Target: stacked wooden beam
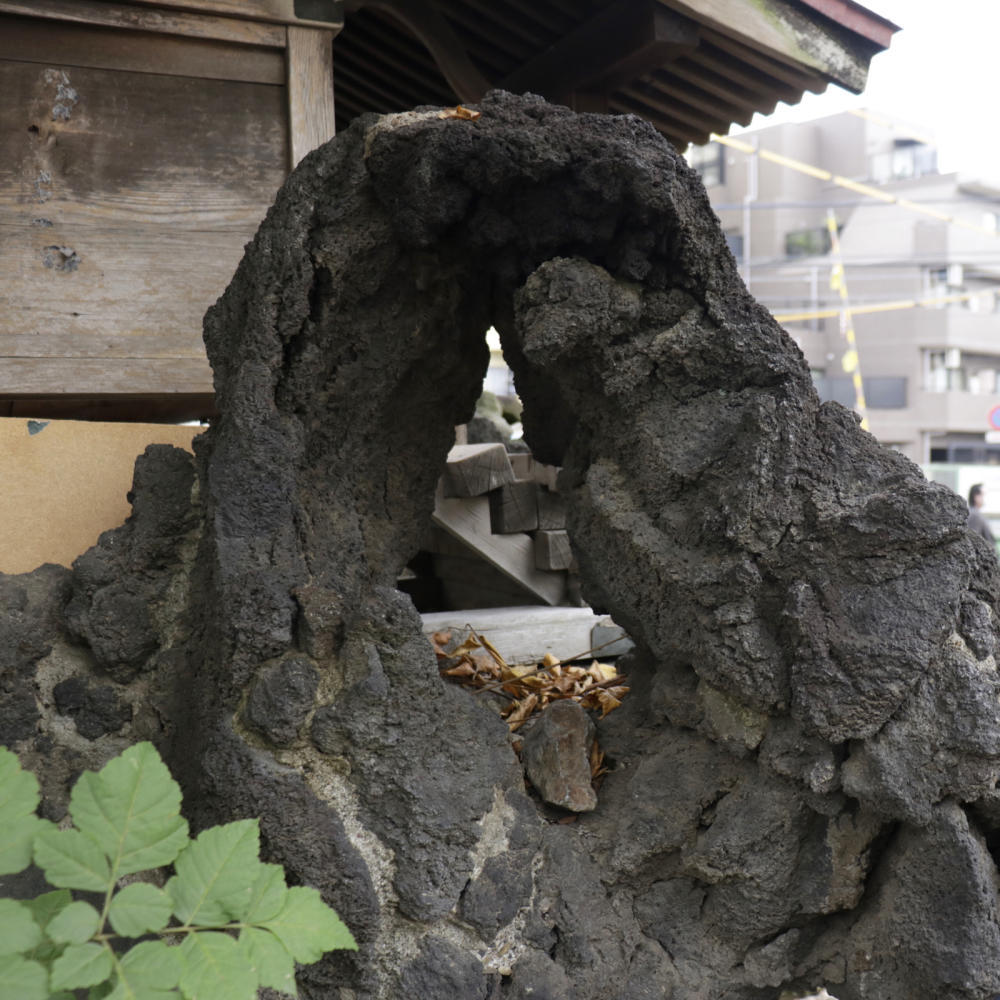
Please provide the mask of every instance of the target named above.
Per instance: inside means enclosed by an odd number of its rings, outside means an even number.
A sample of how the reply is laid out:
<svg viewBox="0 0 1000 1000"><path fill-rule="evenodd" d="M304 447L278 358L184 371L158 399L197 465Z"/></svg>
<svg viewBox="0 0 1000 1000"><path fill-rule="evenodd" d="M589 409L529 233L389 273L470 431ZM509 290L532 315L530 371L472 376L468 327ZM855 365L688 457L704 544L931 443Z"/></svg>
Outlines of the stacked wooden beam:
<svg viewBox="0 0 1000 1000"><path fill-rule="evenodd" d="M429 543L443 578L462 571L461 565L452 565L456 559L476 557L508 581L499 580L488 570L491 590L502 591L511 584L549 606L573 602L570 575L575 565L566 528L565 505L556 485L557 468L535 462L530 454L508 454L503 444L457 444L449 454L434 513L434 523L438 530ZM470 579L464 606L474 606L475 583Z"/></svg>

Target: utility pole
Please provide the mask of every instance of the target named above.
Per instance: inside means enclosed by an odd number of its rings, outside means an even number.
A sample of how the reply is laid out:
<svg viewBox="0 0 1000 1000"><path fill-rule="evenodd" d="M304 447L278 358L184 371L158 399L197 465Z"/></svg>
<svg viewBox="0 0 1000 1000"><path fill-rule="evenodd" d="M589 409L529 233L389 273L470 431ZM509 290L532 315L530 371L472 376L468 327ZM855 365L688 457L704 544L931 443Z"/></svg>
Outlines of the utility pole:
<svg viewBox="0 0 1000 1000"><path fill-rule="evenodd" d="M743 279L747 289L750 290L752 278L751 273L751 252L752 248L751 221L751 206L758 196L758 149L759 141L757 137L752 138L753 151L747 161L746 193L742 200L743 256Z"/></svg>

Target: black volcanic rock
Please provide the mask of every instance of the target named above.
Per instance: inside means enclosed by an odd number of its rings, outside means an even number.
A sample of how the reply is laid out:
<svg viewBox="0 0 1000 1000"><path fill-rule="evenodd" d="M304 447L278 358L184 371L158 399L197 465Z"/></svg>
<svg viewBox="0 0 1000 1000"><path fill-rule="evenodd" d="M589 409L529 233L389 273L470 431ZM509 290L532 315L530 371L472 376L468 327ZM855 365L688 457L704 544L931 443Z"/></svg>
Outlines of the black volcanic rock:
<svg viewBox="0 0 1000 1000"><path fill-rule="evenodd" d="M204 328L221 414L196 445L197 463L170 451L151 451L137 466L133 518L78 561L72 575L47 571L2 581L0 721L25 759L56 769L43 786L54 817L72 769L137 738L155 738L181 781L194 826L260 815L265 852L297 883L316 885L357 934L359 954L330 956L299 974L307 1000L388 1000L399 996L766 1000L826 986L840 1000L985 1000L1000 992L996 861L1000 832L1000 698L995 658L1000 574L992 551L966 530L964 503L862 430L851 412L818 401L800 351L744 288L697 176L649 126L636 118L575 114L537 99L494 93L471 121L427 110L363 119L304 159L287 181ZM467 691L444 684L410 602L393 588L399 571L419 548L455 425L471 417L488 357L483 332L498 328L522 398L525 435L539 461L563 466L559 487L586 597L627 629L637 646L621 666L633 690L597 727L612 764L593 810L562 826L529 800L504 722ZM80 711L108 674L134 716L83 751L50 706Z"/></svg>

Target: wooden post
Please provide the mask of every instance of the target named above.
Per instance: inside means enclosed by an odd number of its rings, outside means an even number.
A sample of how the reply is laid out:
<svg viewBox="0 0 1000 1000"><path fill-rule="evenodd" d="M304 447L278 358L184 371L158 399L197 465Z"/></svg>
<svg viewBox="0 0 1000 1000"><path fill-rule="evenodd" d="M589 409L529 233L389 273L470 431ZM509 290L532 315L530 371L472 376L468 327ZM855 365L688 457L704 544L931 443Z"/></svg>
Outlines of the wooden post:
<svg viewBox="0 0 1000 1000"><path fill-rule="evenodd" d="M448 496L475 497L484 494L514 480L514 475L504 445L497 443L456 445L449 452L446 466L445 485Z"/></svg>
<svg viewBox="0 0 1000 1000"><path fill-rule="evenodd" d="M563 497L540 486L536 497L537 511L537 528L543 530L562 530L566 528L566 504Z"/></svg>
<svg viewBox="0 0 1000 1000"><path fill-rule="evenodd" d="M506 534L532 531L539 527L537 502L536 497L540 488L534 481L516 480L499 487L488 494L490 509L492 533Z"/></svg>
<svg viewBox="0 0 1000 1000"><path fill-rule="evenodd" d="M541 570L565 570L570 568L573 562L573 556L567 531L561 530L538 530L534 536L535 567Z"/></svg>
<svg viewBox="0 0 1000 1000"><path fill-rule="evenodd" d="M327 30L289 26L287 30L287 46L286 50L291 162L292 169L310 151L333 137L335 133L335 117L332 42L334 33Z"/></svg>

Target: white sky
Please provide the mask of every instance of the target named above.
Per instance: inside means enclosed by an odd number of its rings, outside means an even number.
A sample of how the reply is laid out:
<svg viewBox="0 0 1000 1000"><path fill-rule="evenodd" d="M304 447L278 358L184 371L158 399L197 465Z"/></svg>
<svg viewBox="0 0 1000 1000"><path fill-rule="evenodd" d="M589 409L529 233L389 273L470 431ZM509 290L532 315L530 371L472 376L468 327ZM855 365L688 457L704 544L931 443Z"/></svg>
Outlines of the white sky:
<svg viewBox="0 0 1000 1000"><path fill-rule="evenodd" d="M773 116L755 116L751 129L778 122L811 120L851 108L864 108L901 122L937 140L939 168L942 172L960 171L981 178L1000 179L1000 0L860 0L865 6L900 26L888 50L872 59L867 89L857 96L832 85L821 95L807 94L801 103L791 108L781 103Z"/></svg>

